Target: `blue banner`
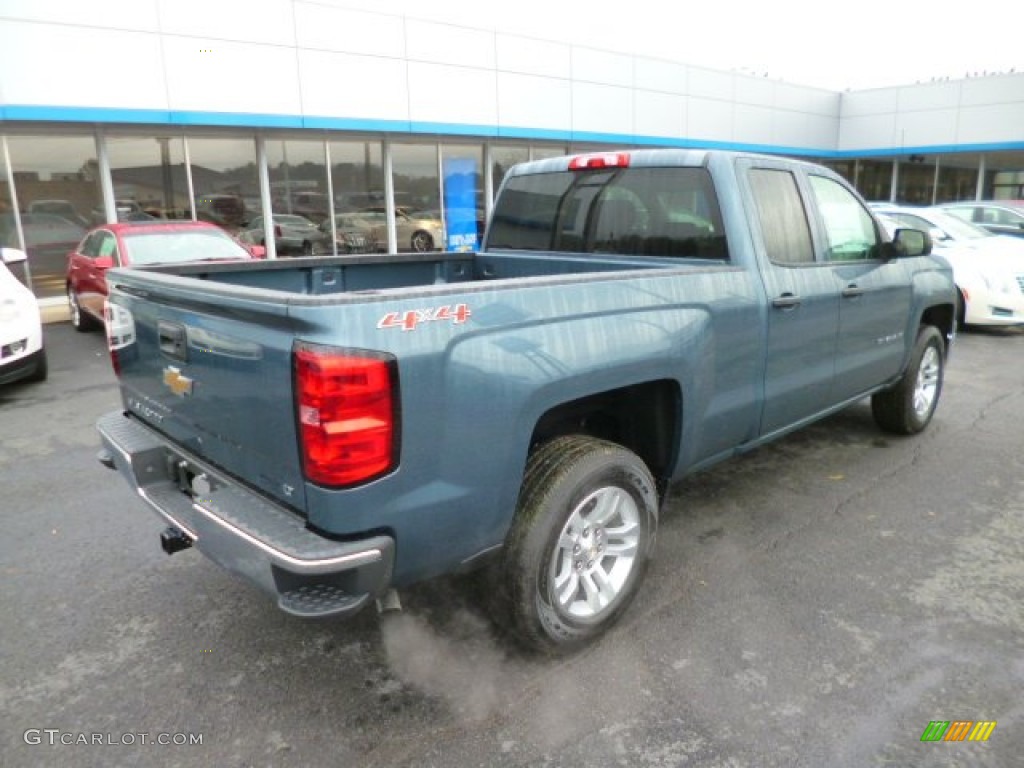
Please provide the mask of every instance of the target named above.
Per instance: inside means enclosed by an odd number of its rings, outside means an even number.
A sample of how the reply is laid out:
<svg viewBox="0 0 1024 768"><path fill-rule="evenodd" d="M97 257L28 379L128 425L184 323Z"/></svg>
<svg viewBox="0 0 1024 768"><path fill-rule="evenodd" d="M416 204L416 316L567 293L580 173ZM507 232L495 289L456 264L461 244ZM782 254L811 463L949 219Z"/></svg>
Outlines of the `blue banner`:
<svg viewBox="0 0 1024 768"><path fill-rule="evenodd" d="M443 165L444 179L444 212L447 237L446 247L448 251L463 252L474 252L479 246L476 196L477 164L474 158L445 158Z"/></svg>

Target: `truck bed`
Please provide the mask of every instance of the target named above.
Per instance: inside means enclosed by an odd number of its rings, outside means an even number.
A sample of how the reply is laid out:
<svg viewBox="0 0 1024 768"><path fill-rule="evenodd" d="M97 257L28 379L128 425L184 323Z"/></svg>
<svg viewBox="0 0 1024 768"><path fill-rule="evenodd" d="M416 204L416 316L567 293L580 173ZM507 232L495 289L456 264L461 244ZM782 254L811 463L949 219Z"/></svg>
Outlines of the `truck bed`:
<svg viewBox="0 0 1024 768"><path fill-rule="evenodd" d="M388 290L495 280L679 267L687 264L706 265L716 263L703 259L689 259L628 256L609 256L540 252L436 253L422 254L381 254L329 257L314 257L220 264L197 263L162 266L142 269L160 274L185 276L225 284L311 296L351 293L372 293Z"/></svg>

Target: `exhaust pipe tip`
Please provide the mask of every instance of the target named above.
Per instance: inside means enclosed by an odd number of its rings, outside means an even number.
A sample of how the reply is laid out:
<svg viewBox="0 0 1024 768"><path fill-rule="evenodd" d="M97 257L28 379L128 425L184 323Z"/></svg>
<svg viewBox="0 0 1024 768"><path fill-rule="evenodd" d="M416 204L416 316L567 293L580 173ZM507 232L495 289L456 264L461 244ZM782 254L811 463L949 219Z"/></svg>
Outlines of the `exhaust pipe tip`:
<svg viewBox="0 0 1024 768"><path fill-rule="evenodd" d="M386 593L376 600L376 606L379 615L383 615L402 612L401 602L398 593L394 588L389 588Z"/></svg>
<svg viewBox="0 0 1024 768"><path fill-rule="evenodd" d="M191 537L178 528L173 527L169 527L160 534L161 549L168 555L190 548L193 542Z"/></svg>

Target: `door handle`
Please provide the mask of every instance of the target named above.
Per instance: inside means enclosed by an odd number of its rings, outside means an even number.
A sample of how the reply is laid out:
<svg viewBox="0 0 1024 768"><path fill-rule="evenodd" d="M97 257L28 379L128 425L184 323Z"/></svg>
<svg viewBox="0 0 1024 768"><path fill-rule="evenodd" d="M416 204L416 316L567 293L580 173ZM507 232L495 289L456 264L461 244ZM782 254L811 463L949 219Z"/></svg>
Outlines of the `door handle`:
<svg viewBox="0 0 1024 768"><path fill-rule="evenodd" d="M864 290L855 284L851 284L841 291L842 298L856 298L864 294Z"/></svg>
<svg viewBox="0 0 1024 768"><path fill-rule="evenodd" d="M801 301L800 296L787 292L772 300L772 307L785 310L791 310L800 305Z"/></svg>

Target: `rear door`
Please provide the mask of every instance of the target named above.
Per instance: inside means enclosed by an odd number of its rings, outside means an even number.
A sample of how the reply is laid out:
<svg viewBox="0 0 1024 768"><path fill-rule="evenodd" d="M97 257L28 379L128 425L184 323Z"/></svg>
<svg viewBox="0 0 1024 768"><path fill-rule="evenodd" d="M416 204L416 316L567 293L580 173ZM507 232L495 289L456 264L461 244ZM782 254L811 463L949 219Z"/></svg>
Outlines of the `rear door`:
<svg viewBox="0 0 1024 768"><path fill-rule="evenodd" d="M755 213L754 244L760 258L768 301L767 318L768 338L765 374L765 399L760 434L768 434L812 416L830 405L839 319L839 295L830 265L816 259L812 228L798 174L789 166L764 160L742 162Z"/></svg>

